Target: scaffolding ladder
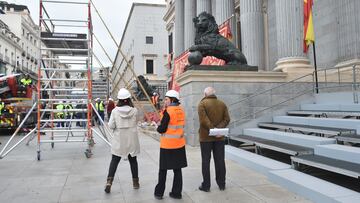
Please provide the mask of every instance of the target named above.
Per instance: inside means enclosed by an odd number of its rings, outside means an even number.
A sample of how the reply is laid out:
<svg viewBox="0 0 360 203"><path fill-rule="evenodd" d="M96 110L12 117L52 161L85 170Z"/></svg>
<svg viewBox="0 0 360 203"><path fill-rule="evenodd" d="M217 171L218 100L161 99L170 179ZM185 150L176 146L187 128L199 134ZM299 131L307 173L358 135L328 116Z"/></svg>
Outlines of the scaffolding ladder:
<svg viewBox="0 0 360 203"><path fill-rule="evenodd" d="M37 106L37 159L40 160L41 156L41 145L45 143L50 143L53 149L55 143L64 142L87 142L88 146L85 152L86 157L92 157L91 148L94 143L92 133L92 125L91 121L92 113L92 87L91 83L92 73L92 32L91 9L90 2L58 1L40 0L40 14L39 18L40 36L43 46L40 47L41 52L37 87L38 91ZM46 8L50 4L61 4L69 6L77 5L83 7L87 14L83 19L69 19L51 18ZM59 32L57 28L67 28L82 30L79 32L75 31L69 32ZM43 77L44 73L53 77ZM77 66L73 69L71 66Z"/></svg>

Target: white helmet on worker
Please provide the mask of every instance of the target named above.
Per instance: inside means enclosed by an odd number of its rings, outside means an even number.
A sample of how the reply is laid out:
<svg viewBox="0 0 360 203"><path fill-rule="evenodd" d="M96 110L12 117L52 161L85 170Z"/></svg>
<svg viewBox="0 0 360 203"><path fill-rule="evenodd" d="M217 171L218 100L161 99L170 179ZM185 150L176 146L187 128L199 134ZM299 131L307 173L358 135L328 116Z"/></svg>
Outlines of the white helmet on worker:
<svg viewBox="0 0 360 203"><path fill-rule="evenodd" d="M95 101L99 101L100 99L101 98L96 98Z"/></svg>
<svg viewBox="0 0 360 203"><path fill-rule="evenodd" d="M130 92L126 89L125 88L121 88L118 93L117 98L122 100L130 98L131 96Z"/></svg>
<svg viewBox="0 0 360 203"><path fill-rule="evenodd" d="M180 100L179 93L177 91L173 90L170 90L166 92L165 97L169 97L176 98L178 100Z"/></svg>

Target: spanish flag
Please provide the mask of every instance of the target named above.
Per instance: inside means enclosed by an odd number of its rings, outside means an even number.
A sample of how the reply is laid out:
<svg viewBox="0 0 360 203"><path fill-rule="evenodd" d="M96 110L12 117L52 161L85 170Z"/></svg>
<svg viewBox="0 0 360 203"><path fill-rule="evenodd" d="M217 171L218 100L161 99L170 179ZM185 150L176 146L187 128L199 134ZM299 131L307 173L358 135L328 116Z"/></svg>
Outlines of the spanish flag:
<svg viewBox="0 0 360 203"><path fill-rule="evenodd" d="M304 0L304 49L304 53L307 53L308 49L308 46L315 41L315 37L314 32L312 14L312 10L313 0Z"/></svg>

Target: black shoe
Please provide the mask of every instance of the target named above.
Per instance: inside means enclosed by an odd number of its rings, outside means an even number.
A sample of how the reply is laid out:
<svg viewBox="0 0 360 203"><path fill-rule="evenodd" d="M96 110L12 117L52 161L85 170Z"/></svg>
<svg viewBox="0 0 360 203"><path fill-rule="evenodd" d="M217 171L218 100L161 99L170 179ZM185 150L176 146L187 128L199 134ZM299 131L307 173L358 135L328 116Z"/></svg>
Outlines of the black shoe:
<svg viewBox="0 0 360 203"><path fill-rule="evenodd" d="M170 191L169 195L171 198L178 199L182 199L182 195L180 194L181 195L176 195L171 192Z"/></svg>
<svg viewBox="0 0 360 203"><path fill-rule="evenodd" d="M199 185L199 190L206 192L209 192L211 190L209 188L205 188L201 185L200 187Z"/></svg>
<svg viewBox="0 0 360 203"><path fill-rule="evenodd" d="M220 191L224 191L225 190L225 186L219 186Z"/></svg>
<svg viewBox="0 0 360 203"><path fill-rule="evenodd" d="M154 193L154 197L158 200L162 200L163 198L163 196L159 196L155 194Z"/></svg>

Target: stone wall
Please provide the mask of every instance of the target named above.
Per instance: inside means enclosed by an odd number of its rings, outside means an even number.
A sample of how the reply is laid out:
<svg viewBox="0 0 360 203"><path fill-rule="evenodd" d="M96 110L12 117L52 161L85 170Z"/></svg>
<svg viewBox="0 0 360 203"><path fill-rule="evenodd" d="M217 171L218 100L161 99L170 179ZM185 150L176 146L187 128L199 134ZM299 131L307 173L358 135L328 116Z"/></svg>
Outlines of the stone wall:
<svg viewBox="0 0 360 203"><path fill-rule="evenodd" d="M181 100L181 104L184 108L186 112L186 128L185 128L187 143L194 146L198 145L198 131L199 125L197 109L198 104L204 95L203 91L206 87L211 86L215 88L216 94L220 100L224 101L228 107L231 118L231 123L230 128L237 128L245 119L238 120L251 112L262 110L268 107L282 102L292 98L301 92L312 92L312 82L303 82L284 86L277 88L270 92L265 93L243 102L238 102L252 95L282 84L287 83L288 77L286 73L274 72L252 72L230 71L187 71L177 79L181 87L180 94ZM287 102L279 106L275 109L280 109L288 105L293 102ZM257 117L269 113L269 111L257 114Z"/></svg>

